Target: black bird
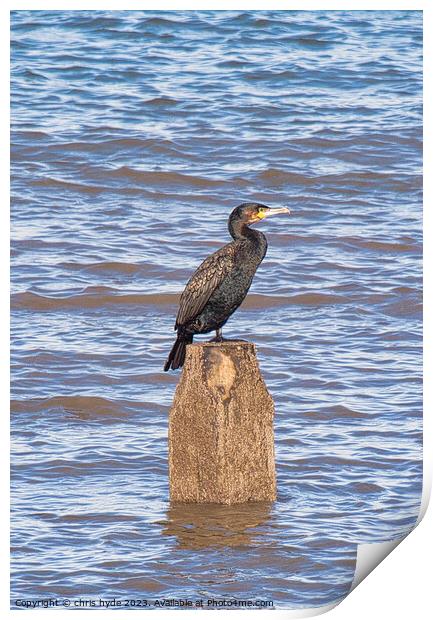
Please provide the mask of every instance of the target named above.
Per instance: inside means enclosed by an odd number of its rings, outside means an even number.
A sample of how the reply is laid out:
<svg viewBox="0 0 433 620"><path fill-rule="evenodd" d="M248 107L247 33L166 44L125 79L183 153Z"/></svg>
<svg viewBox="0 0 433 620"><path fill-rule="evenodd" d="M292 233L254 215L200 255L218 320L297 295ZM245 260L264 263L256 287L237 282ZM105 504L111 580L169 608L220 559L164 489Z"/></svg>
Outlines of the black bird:
<svg viewBox="0 0 433 620"><path fill-rule="evenodd" d="M228 229L233 240L204 260L189 280L181 296L175 327L177 338L165 364L164 371L181 367L185 360L186 345L192 342L194 334L207 333L216 329L216 342L223 341L221 328L246 297L256 270L265 256L267 249L267 241L264 234L247 226L274 214L291 213L287 207L272 208L256 203L243 203L233 210L228 221Z"/></svg>

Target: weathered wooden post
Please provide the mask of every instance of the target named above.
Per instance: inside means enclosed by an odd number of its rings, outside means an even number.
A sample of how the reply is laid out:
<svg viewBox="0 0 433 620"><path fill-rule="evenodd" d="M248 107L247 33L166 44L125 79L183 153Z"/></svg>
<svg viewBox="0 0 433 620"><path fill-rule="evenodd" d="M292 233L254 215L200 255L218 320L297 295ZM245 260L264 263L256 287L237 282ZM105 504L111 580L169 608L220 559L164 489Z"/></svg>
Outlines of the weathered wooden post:
<svg viewBox="0 0 433 620"><path fill-rule="evenodd" d="M230 504L251 501L271 501L276 499L276 490L273 423L274 405L260 373L254 344L242 341L224 341L220 343L188 344L185 363L175 395L169 418L169 461L170 499L175 502L212 503Z"/></svg>

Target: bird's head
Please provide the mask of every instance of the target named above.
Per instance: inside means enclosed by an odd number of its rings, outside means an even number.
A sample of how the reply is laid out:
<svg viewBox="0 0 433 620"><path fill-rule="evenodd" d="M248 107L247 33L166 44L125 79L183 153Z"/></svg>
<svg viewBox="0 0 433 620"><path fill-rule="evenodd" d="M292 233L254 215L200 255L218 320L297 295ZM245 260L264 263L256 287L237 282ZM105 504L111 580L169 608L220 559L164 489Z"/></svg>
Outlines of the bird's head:
<svg viewBox="0 0 433 620"><path fill-rule="evenodd" d="M236 220L246 224L252 224L260 221L270 216L285 213L290 214L290 210L286 207L276 208L271 208L265 205L258 203L244 203L235 208L230 217L231 221Z"/></svg>

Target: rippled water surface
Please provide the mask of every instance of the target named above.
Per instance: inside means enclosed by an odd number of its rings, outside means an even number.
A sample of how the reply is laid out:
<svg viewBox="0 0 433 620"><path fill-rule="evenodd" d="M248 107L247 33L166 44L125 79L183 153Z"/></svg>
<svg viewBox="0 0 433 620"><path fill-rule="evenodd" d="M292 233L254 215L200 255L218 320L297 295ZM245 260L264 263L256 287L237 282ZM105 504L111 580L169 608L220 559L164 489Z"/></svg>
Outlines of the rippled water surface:
<svg viewBox="0 0 433 620"><path fill-rule="evenodd" d="M199 12L21 11L12 13L12 266L13 599L46 597L201 598L272 600L276 607L319 606L345 595L353 578L357 542L377 542L405 535L416 521L421 491L421 84L422 21L420 12L267 12ZM229 240L225 222L232 208L245 200L292 207L293 216L262 223L270 247L245 303L227 324L224 335L255 341L263 374L276 406L275 424L278 497L276 504L202 507L169 505L167 473L167 416L179 374L161 372L171 344L178 297L187 279L203 258Z"/></svg>

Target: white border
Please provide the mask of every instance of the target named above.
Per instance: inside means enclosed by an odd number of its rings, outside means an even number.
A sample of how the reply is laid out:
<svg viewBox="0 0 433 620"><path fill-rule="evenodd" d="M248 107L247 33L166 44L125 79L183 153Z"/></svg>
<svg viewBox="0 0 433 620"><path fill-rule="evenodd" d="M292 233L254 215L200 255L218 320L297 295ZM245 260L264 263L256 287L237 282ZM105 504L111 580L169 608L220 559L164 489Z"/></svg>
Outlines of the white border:
<svg viewBox="0 0 433 620"><path fill-rule="evenodd" d="M282 0L270 0L266 2L238 0L238 2L226 0L201 2L188 0L183 1L175 0L161 0L157 2L145 2L137 0L126 0L122 2L114 0L103 1L99 0L88 1L84 0L69 1L61 0L45 0L38 2L31 0L17 0L13 2L9 0L7 4L10 10L161 10L288 10L420 10L425 10L428 5L428 0L418 0L414 1L406 0L380 0L350 1L334 0L327 2L323 0L307 0L303 2L299 0L286 1Z"/></svg>
<svg viewBox="0 0 433 620"><path fill-rule="evenodd" d="M6 617L13 612L9 608L9 565L8 561L9 533L8 499L9 495L9 456L8 392L7 387L9 380L6 364L9 348L8 318L9 314L8 295L9 291L8 274L5 268L8 264L9 196L9 14L9 10L81 10L85 9L130 10L296 10L423 10L425 25L425 108L428 112L425 116L425 134L428 139L428 145L425 150L425 200L424 231L427 236L432 229L431 204L431 137L432 119L431 108L432 38L428 33L432 31L432 3L427 0L407 1L308 1L229 2L225 0L217 2L186 2L161 0L157 2L129 1L118 2L110 1L23 1L5 1L0 8L0 50L2 62L2 92L0 97L2 149L1 183L3 199L0 211L0 258L2 265L0 272L0 288L3 302L0 307L1 381L2 390L1 425L2 502L4 509L1 514L2 538L0 573L0 584L2 589L1 606ZM329 619L364 620L366 614L404 620L410 616L412 620L429 617L431 612L430 556L432 547L433 518L431 508L425 520L399 547L398 551L375 569L375 577L367 579L330 613ZM424 461L425 483L423 497L423 512L426 508L426 498L430 495L432 464L432 426L429 415L424 416ZM272 613L272 617L307 617L309 609L298 612L277 610L273 611L250 611L252 615ZM91 610L79 612L92 618L99 611L113 618L124 618L124 611ZM432 264L433 244L429 236L425 245L425 269ZM430 382L425 385L425 412L430 413L432 399ZM425 280L425 296L427 308L431 310L431 277ZM171 611L159 610L138 612L163 620ZM65 612L50 610L33 610L39 616L46 614L54 620ZM431 344L431 328L428 320L424 326L425 342ZM428 349L425 354L426 377L432 366ZM315 612L323 613L326 608L316 608ZM230 617L243 611L231 611Z"/></svg>

